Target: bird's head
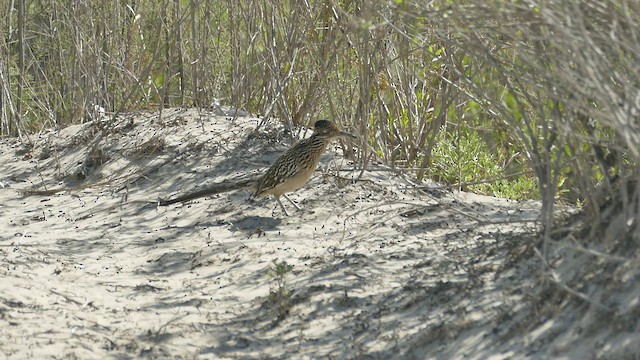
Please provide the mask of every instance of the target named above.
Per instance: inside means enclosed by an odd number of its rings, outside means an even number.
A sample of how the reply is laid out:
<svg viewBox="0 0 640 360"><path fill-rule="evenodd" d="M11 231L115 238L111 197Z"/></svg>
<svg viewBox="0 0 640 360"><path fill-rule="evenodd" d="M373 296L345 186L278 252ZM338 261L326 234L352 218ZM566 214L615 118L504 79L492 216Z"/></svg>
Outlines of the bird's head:
<svg viewBox="0 0 640 360"><path fill-rule="evenodd" d="M356 137L352 134L342 131L337 125L332 122L328 120L318 120L314 126L314 135L330 138L345 137L355 139Z"/></svg>

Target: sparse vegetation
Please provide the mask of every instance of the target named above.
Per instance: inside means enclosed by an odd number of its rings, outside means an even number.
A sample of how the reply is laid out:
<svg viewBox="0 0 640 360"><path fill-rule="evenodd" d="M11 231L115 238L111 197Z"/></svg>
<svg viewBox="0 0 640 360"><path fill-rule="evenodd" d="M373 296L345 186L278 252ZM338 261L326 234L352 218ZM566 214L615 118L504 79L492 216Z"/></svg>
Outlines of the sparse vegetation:
<svg viewBox="0 0 640 360"><path fill-rule="evenodd" d="M291 304L291 292L287 285L286 276L292 271L294 266L289 264L285 260L278 262L276 258L272 263L267 275L274 280L268 299L268 303L276 308L277 312L277 319L281 320L288 314Z"/></svg>

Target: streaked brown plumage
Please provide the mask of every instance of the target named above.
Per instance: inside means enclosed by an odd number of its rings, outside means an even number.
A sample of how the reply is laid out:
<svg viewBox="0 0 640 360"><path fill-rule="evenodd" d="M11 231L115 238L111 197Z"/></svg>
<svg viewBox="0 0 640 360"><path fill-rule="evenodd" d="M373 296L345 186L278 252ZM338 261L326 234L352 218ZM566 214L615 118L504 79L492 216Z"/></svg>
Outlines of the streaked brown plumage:
<svg viewBox="0 0 640 360"><path fill-rule="evenodd" d="M266 173L256 180L247 180L237 183L217 184L213 187L173 199L159 202L160 207L180 202L184 202L209 195L243 188L253 192L253 196L258 197L269 195L273 195L286 215L289 215L280 200L280 196L284 196L299 210L298 206L286 196L286 193L292 192L305 185L313 174L321 156L330 141L335 138L342 137L356 138L354 135L341 131L335 124L328 120L318 120L314 126L314 132L311 137L301 140L295 144L279 157L271 166Z"/></svg>

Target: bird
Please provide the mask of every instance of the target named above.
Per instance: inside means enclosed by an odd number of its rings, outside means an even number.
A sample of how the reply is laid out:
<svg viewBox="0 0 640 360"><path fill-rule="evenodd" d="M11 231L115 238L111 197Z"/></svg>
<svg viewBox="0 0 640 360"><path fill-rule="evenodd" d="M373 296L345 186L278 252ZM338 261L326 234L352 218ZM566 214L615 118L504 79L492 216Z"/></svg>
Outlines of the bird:
<svg viewBox="0 0 640 360"><path fill-rule="evenodd" d="M321 157L330 141L337 138L357 139L353 134L343 131L332 121L324 119L315 122L313 134L308 138L299 141L278 157L275 161L263 175L255 179L251 179L235 182L220 183L208 188L173 199L159 201L158 206L165 206L223 192L239 189L249 190L254 198L273 195L286 216L290 215L279 198L283 196L298 210L302 210L286 194L297 190L306 184L313 174Z"/></svg>

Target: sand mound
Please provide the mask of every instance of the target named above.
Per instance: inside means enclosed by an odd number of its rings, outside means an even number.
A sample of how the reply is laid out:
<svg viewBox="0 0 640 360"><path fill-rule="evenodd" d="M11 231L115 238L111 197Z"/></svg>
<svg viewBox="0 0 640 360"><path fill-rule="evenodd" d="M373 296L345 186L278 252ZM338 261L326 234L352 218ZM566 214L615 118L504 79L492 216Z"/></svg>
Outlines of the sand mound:
<svg viewBox="0 0 640 360"><path fill-rule="evenodd" d="M431 183L418 190L411 181L382 166L373 166L363 173L340 153L337 144L323 158L321 167L308 185L290 196L304 209L286 218L273 199L250 201L247 192L235 191L164 208L143 203L199 189L209 184L259 174L288 146L285 130L267 125L255 131L259 118L229 118L193 109L172 109L157 113L125 114L115 122L97 122L42 133L31 149L7 138L0 145L0 290L0 351L10 358L117 358L140 357L167 358L488 358L537 358L555 355L621 358L638 354L639 280L637 264L623 274L636 274L617 283L627 285L592 302L576 295L594 293L585 288L573 289L565 274L582 266L598 264L593 255L560 245L553 249L553 261L562 262L557 282L539 281L550 277L536 255L538 203L519 203L489 197L439 190ZM628 303L623 313L610 305Z"/></svg>

